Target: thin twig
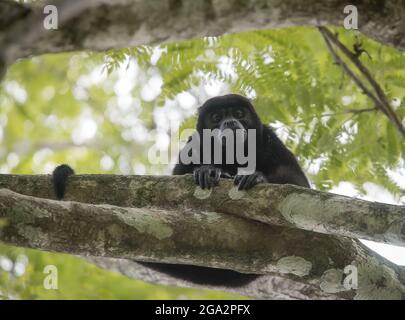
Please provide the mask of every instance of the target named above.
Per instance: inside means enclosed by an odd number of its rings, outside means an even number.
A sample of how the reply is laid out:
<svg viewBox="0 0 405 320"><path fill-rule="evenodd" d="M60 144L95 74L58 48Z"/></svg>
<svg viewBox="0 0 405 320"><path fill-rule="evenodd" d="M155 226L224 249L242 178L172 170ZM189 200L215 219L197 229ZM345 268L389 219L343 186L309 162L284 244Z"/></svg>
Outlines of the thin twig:
<svg viewBox="0 0 405 320"><path fill-rule="evenodd" d="M350 51L347 47L342 44L339 40L331 31L326 28L324 30L328 37L347 57L353 62L360 72L364 75L375 91L378 97L382 103L381 107L385 108L388 113L389 114L393 113L394 116L396 116L395 112L392 109L384 92L381 87L377 82L372 76L368 69L363 65L357 56Z"/></svg>
<svg viewBox="0 0 405 320"><path fill-rule="evenodd" d="M342 44L332 32L325 27L317 27L323 37L327 46L333 57L336 63L340 65L343 69L362 90L370 99L372 99L378 109L383 112L394 125L403 137L405 138L405 128L397 115L389 103L386 95L379 84L372 76L368 69L363 65L356 55L355 55L346 47ZM349 67L340 57L335 50L332 43L338 47L349 59L357 68L370 84L374 90L373 92L359 79Z"/></svg>
<svg viewBox="0 0 405 320"><path fill-rule="evenodd" d="M323 37L328 48L331 53L334 60L336 64L340 65L343 69L353 80L361 89L363 92L365 94L377 105L381 103L379 100L367 87L353 72L348 66L339 56L333 47L329 39L320 27L319 28L319 29Z"/></svg>

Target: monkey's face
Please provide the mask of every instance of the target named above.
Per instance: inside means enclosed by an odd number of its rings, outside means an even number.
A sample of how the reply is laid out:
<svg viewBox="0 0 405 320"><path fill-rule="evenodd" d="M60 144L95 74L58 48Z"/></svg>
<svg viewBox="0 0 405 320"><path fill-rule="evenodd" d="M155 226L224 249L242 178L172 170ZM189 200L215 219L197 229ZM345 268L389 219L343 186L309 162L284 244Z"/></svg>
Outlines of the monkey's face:
<svg viewBox="0 0 405 320"><path fill-rule="evenodd" d="M241 134L245 141L247 134L247 129L252 128L253 124L253 119L250 113L250 110L248 110L242 106L223 106L225 107L212 108L211 110L207 110L207 113L203 119L204 123L204 128L213 130L218 128L218 138L222 138L224 134Z"/></svg>
<svg viewBox="0 0 405 320"><path fill-rule="evenodd" d="M239 129L246 130L245 126L248 119L246 119L246 111L241 107L227 107L229 108L223 107L225 108L219 108L212 110L209 112L205 121L206 123L206 128L215 129L219 129L222 131L226 129L234 130Z"/></svg>
<svg viewBox="0 0 405 320"><path fill-rule="evenodd" d="M201 135L204 129L208 129L213 131L213 135L220 139L233 135L235 142L240 140L241 137L246 142L248 131L250 129L259 129L260 131L262 125L252 105L248 99L239 95L232 94L228 95L216 97L207 100L199 110L199 116L197 124L197 130Z"/></svg>

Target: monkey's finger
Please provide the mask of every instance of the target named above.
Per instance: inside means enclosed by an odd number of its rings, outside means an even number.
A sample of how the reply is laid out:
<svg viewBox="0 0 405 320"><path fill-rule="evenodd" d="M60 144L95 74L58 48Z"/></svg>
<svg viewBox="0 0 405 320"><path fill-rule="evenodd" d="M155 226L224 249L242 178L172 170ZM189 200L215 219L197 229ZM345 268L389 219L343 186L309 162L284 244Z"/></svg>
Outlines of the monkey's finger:
<svg viewBox="0 0 405 320"><path fill-rule="evenodd" d="M207 170L205 171L204 172L204 183L206 188L209 189L211 188L211 181L210 172L211 171Z"/></svg>
<svg viewBox="0 0 405 320"><path fill-rule="evenodd" d="M201 169L198 176L199 177L199 181L198 185L203 189L205 189L204 177L204 173Z"/></svg>
<svg viewBox="0 0 405 320"><path fill-rule="evenodd" d="M246 188L246 184L249 176L248 175L244 175L243 177L242 175L242 178L239 184L239 185L238 189L241 190L245 190Z"/></svg>
<svg viewBox="0 0 405 320"><path fill-rule="evenodd" d="M199 180L199 184L202 189L209 188L209 174L208 170L203 169L200 171Z"/></svg>
<svg viewBox="0 0 405 320"><path fill-rule="evenodd" d="M196 185L199 185L199 170L195 169L197 170L194 170L193 175L194 181Z"/></svg>
<svg viewBox="0 0 405 320"><path fill-rule="evenodd" d="M234 181L234 185L238 185L240 181L243 176L237 175L236 177L235 175Z"/></svg>
<svg viewBox="0 0 405 320"><path fill-rule="evenodd" d="M258 184L259 180L258 182L258 176L255 172L255 174L253 174L249 176L248 176L245 187L245 190L251 189L253 187L257 184Z"/></svg>
<svg viewBox="0 0 405 320"><path fill-rule="evenodd" d="M204 170L203 172L203 176L204 188L209 189L210 187L210 175L209 170Z"/></svg>

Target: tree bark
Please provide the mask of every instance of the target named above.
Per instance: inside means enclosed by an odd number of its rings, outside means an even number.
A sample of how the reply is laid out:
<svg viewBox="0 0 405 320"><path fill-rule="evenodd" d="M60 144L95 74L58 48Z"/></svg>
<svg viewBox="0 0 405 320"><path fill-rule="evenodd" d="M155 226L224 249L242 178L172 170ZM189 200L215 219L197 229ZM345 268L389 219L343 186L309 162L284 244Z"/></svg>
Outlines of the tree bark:
<svg viewBox="0 0 405 320"><path fill-rule="evenodd" d="M191 1L177 0L64 0L56 2L59 16L59 30L46 30L43 26L44 16L42 4L22 5L10 0L0 2L0 47L2 51L3 66L7 66L19 58L53 52L63 52L75 50L104 50L148 44L155 44L207 36L212 36L258 29L266 29L279 27L309 25L315 26L328 25L342 26L346 14L342 11L348 3L344 0L312 1L290 0L253 0L249 1L229 0L195 0ZM350 2L358 8L358 26L360 31L379 42L405 50L405 7L402 0L375 1L371 0L358 0Z"/></svg>
<svg viewBox="0 0 405 320"><path fill-rule="evenodd" d="M239 194L231 188L232 182L221 180L220 186L210 195L194 187L191 177L177 176L166 177L94 175L71 176L65 199L78 201L54 201L50 176L0 175L0 188L9 188L0 190L0 218L4 220L0 240L10 244L92 257L87 259L104 267L154 282L193 286L188 283L181 283L165 275L141 268L131 260L187 264L230 269L247 273L264 274L248 286L239 289L213 288L261 298L318 299L390 298L401 299L405 298L403 270L368 250L357 241L345 237L318 233L299 229L317 223L318 214L312 214L312 210L334 216L333 221L351 221L346 216L366 215L363 222L374 228L385 214L398 216L404 213L403 207L375 204L321 192L292 186L262 185L246 193ZM359 284L357 290L349 289L341 283L347 265L355 266L358 270ZM302 209L298 225L284 218L282 212L297 214ZM375 206L379 210L368 215L367 211ZM308 208L304 207L305 202L312 203ZM340 210L345 206L349 208L346 212Z"/></svg>
<svg viewBox="0 0 405 320"><path fill-rule="evenodd" d="M291 185L283 185L263 184L250 191L238 191L230 180L221 180L222 188L214 188L215 192L199 189L193 184L192 179L176 176L131 176L109 175L74 175L69 178L65 199L84 203L101 204L105 203L123 207L140 207L151 206L168 210L193 210L231 214L267 224L347 237L368 240L401 246L405 246L405 206L377 203ZM19 193L43 198L54 199L50 176L44 175L0 175L0 188L7 188ZM241 208L250 208L242 211Z"/></svg>

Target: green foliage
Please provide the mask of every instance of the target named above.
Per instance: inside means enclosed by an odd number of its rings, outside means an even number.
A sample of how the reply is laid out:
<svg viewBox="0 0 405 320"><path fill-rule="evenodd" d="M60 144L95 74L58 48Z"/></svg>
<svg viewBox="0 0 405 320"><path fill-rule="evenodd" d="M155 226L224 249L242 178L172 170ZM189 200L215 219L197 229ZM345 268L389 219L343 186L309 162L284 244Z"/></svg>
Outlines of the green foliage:
<svg viewBox="0 0 405 320"><path fill-rule="evenodd" d="M212 38L201 39L166 45L164 53L156 65L161 71L163 77L164 89L157 102L162 102L207 80L195 75L204 74L209 80L219 80L228 84L232 92L248 95L254 90L255 105L262 119L272 125L275 121L282 123L284 129L288 128L289 137L286 141L290 148L294 150L303 164L322 155L327 160L322 163L321 174L311 175L311 179L317 188L327 190L340 181L349 181L360 187L366 181L381 184L392 192L399 194L398 186L389 179L385 170L398 167L405 151L405 143L391 123L380 112L356 113L355 110L372 108L373 104L350 79L346 78L341 69L335 65L318 32L312 28L293 28L288 29L265 31L258 31ZM337 28L341 40L350 48L357 41L361 41L371 57L363 54L361 59L392 99L399 98L402 102L396 111L401 119L405 119L405 106L403 102L405 91L405 54L381 45L358 34ZM232 76L219 67L224 59L231 60L230 68L234 70L237 76ZM141 63L149 63L148 59L143 58ZM135 54L136 59L140 59L139 54ZM351 163L350 168L344 163ZM353 170L357 176L354 180ZM350 98L349 103L343 101Z"/></svg>
<svg viewBox="0 0 405 320"><path fill-rule="evenodd" d="M140 299L240 299L241 297L234 295L226 295L219 292L204 290L197 290L155 285L129 279L119 274L103 270L78 258L72 256L4 246L0 244L0 256L5 255L14 263L23 256L28 258L29 264L22 276L17 276L12 272L0 271L0 298L37 299ZM58 277L58 290L46 289L43 284L46 276L44 269L48 264L57 267Z"/></svg>
<svg viewBox="0 0 405 320"><path fill-rule="evenodd" d="M166 125L172 117L182 121L180 129L191 128L195 125L194 110L206 97L203 86L210 84L214 87L225 84L225 90L253 97L256 108L263 121L269 123L297 156L317 189L328 190L343 181L351 182L361 193L365 182L373 182L398 196L400 187L389 178L388 171L404 165L405 142L392 124L378 111L354 112L358 110L373 108L372 103L332 60L318 31L312 28L290 28L281 30L259 31L193 40L156 47L144 46L101 53L75 53L47 55L21 61L10 68L0 87L0 173L48 173L59 163L68 162L80 173L166 174L170 166L150 163L148 153L157 136L170 133ZM15 259L18 253L22 252L29 257L29 264L23 277L14 277L8 272L0 272L0 289L4 296L26 298L176 298L183 296L191 298L230 297L220 294L147 285L97 268L73 257L1 246L0 254ZM350 49L358 37L371 57L364 54L360 58L387 93L390 100L396 99L395 111L401 119L405 119L405 53L386 47L355 33L336 28L340 38ZM47 264L56 264L60 270L60 289L56 292L43 290L43 267ZM179 94L190 92L198 101L190 108L180 106ZM145 95L144 89L151 87L160 87L154 94Z"/></svg>

